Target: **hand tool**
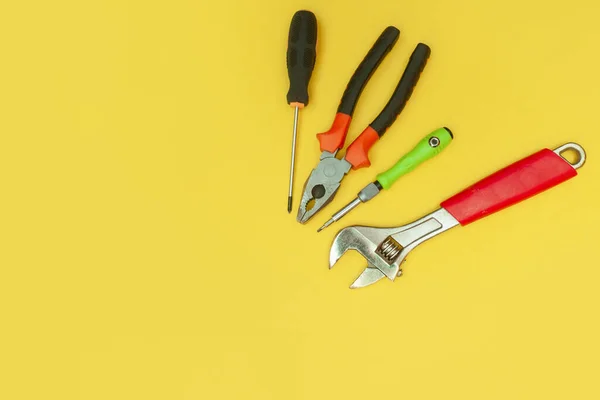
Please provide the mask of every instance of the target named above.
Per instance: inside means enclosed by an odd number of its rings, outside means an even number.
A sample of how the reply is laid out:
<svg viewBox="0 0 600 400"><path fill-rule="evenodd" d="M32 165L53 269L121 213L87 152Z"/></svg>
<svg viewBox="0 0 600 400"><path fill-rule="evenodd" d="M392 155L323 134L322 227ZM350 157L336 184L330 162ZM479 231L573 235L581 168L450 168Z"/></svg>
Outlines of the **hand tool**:
<svg viewBox="0 0 600 400"><path fill-rule="evenodd" d="M382 137L395 120L408 101L424 67L430 55L430 50L428 46L422 43L418 44L412 55L399 83L387 104L376 118L348 148L345 156L341 159L336 158L336 154L344 145L345 139L356 103L362 90L381 61L395 43L399 35L399 30L393 27L388 27L379 38L353 75L343 96L332 126L328 132L318 134L321 152L320 161L317 166L311 173L305 184L303 193L296 220L301 223L305 223L320 210L332 201L345 175L351 170L370 166L368 151L378 139Z"/></svg>
<svg viewBox="0 0 600 400"><path fill-rule="evenodd" d="M308 90L308 86L314 67L316 59L317 23L315 15L309 11L302 10L295 13L292 19L289 32L287 54L286 60L290 85L287 95L287 101L290 106L294 108L294 118L289 185L287 213L291 213L292 205L294 171L299 109L304 108L308 103L309 99Z"/></svg>
<svg viewBox="0 0 600 400"><path fill-rule="evenodd" d="M334 240L330 253L329 265L331 269L347 250L356 250L367 259L368 265L350 288L359 288L375 283L384 277L393 280L402 273L400 266L410 251L423 242L458 225L464 226L551 188L577 175L577 171L585 162L586 157L584 149L576 143L567 143L554 150L544 149L513 164L500 170L441 203L441 208L409 224L393 228L380 228L357 226L348 227L340 231ZM577 152L580 158L573 164L561 155L568 150Z"/></svg>
<svg viewBox="0 0 600 400"><path fill-rule="evenodd" d="M397 179L413 170L422 163L432 158L439 153L450 144L453 138L452 132L447 128L441 128L426 136L419 142L415 148L405 155L391 168L377 176L376 180L365 187L360 191L355 199L332 216L317 232L319 232L342 218L361 203L364 203L372 199L384 189L389 189Z"/></svg>

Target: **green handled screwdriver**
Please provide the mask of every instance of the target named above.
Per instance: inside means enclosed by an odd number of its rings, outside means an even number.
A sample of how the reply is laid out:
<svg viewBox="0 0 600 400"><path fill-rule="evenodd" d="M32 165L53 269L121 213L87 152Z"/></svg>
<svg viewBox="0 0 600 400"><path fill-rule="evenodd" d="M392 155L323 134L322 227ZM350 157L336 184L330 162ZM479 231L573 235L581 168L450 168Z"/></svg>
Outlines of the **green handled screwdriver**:
<svg viewBox="0 0 600 400"><path fill-rule="evenodd" d="M397 179L413 170L422 163L434 157L450 144L453 139L453 133L447 128L440 128L426 136L418 143L414 149L405 155L392 167L381 174L377 175L376 180L368 185L360 191L355 199L337 212L317 231L319 232L342 218L361 203L367 202L372 199L384 189L389 189Z"/></svg>

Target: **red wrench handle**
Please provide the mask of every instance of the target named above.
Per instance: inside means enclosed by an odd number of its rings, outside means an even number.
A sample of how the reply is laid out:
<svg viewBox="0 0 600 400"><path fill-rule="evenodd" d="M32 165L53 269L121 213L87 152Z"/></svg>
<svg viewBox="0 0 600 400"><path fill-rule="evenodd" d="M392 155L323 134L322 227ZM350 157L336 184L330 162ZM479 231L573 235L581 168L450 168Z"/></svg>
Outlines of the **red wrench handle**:
<svg viewBox="0 0 600 400"><path fill-rule="evenodd" d="M463 226L515 204L555 186L577 175L575 167L553 151L548 149L544 149L500 170L441 203L441 207L445 209ZM581 158L585 156L580 152Z"/></svg>

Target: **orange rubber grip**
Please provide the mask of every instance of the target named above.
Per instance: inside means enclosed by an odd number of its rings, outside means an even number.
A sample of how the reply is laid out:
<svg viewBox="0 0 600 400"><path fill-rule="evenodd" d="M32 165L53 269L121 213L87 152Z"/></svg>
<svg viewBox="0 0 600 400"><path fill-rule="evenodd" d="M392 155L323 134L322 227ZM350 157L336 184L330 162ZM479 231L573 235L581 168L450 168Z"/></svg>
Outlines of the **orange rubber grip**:
<svg viewBox="0 0 600 400"><path fill-rule="evenodd" d="M332 126L329 131L322 133L316 135L320 143L320 147L321 151L326 151L333 153L343 147L351 120L351 116L343 113L337 113Z"/></svg>
<svg viewBox="0 0 600 400"><path fill-rule="evenodd" d="M370 125L362 132L360 136L355 139L346 152L345 159L352 165L352 169L356 170L365 167L369 167L371 164L368 158L368 152L370 149L379 138L378 133Z"/></svg>

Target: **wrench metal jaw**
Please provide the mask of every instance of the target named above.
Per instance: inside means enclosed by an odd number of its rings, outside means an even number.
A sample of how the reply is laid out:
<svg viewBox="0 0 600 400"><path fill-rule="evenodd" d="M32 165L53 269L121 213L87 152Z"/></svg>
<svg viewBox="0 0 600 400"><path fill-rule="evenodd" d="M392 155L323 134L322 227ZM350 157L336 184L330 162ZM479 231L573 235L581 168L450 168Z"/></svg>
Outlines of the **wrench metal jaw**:
<svg viewBox="0 0 600 400"><path fill-rule="evenodd" d="M368 266L351 286L351 288L365 287L374 283L385 277L392 281L401 274L400 266L410 251L425 241L460 224L457 220L442 207L436 211L414 222L403 226L392 228L379 228L359 226L353 226L342 229L337 235L330 250L329 264L331 269L347 250L356 250L367 260Z"/></svg>
<svg viewBox="0 0 600 400"><path fill-rule="evenodd" d="M585 150L577 143L567 143L552 151L544 149L500 170L441 203L441 208L410 224L394 228L378 228L355 226L346 228L339 232L335 239L330 252L330 269L347 250L356 250L367 259L367 267L350 288L366 287L386 277L392 281L401 273L400 266L410 251L427 240L460 224L465 225L492 214L553 187L577 175L576 169L584 165L586 158ZM578 161L571 162L561 154L571 149L579 154ZM560 157L569 165L564 164Z"/></svg>
<svg viewBox="0 0 600 400"><path fill-rule="evenodd" d="M312 171L304 186L303 192L297 216L297 221L304 224L319 211L333 200L340 186L341 181L350 170L352 165L344 159L337 159L335 156L337 152L333 153L323 151L321 155L319 164ZM309 209L309 203L314 200L313 206Z"/></svg>

